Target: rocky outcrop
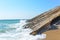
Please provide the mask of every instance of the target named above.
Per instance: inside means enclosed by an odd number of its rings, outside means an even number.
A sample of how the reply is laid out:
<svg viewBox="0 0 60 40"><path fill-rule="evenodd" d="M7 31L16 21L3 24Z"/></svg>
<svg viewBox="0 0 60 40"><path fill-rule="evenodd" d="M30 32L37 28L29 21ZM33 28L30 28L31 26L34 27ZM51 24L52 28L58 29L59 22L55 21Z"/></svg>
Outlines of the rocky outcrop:
<svg viewBox="0 0 60 40"><path fill-rule="evenodd" d="M57 20L60 20L60 19L58 17L60 17L60 6L56 7L46 12L42 13L42 14L35 17L29 20L27 20L28 24L27 23L25 27L28 27L32 29L34 31L30 34L38 33L38 32L42 33L43 32L51 29L52 25L51 24L53 20L55 20L57 18L58 18ZM56 21L54 21L54 22L55 22Z"/></svg>

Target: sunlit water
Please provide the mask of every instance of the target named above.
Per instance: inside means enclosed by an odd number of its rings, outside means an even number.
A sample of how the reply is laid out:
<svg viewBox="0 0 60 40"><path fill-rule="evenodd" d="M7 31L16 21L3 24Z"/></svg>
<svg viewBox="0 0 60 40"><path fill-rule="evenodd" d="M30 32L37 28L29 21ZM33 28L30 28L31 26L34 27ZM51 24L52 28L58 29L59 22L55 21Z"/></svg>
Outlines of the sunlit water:
<svg viewBox="0 0 60 40"><path fill-rule="evenodd" d="M24 27L21 27L27 23L25 21L27 20L2 20L4 21L0 20L0 40L40 40L46 38L46 34L43 34L34 36L29 34L30 33L34 30L28 29L30 28L24 29Z"/></svg>

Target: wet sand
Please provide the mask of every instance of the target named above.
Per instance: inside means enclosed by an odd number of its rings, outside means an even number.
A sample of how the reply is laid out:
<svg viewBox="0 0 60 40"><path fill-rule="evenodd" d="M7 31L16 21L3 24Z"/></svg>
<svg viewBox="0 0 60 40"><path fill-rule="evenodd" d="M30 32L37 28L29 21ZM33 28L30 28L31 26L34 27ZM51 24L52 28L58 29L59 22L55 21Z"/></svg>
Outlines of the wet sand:
<svg viewBox="0 0 60 40"><path fill-rule="evenodd" d="M45 40L60 40L60 29L56 30L52 30L45 32L43 32L47 35Z"/></svg>

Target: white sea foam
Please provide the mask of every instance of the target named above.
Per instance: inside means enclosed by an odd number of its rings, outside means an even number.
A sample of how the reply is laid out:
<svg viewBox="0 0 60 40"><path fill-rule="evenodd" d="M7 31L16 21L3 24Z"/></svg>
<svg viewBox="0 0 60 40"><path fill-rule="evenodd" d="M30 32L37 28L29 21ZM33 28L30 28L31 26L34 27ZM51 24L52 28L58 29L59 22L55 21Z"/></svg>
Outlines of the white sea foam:
<svg viewBox="0 0 60 40"><path fill-rule="evenodd" d="M29 34L31 31L32 33L32 30L28 28L27 29L23 29L22 25L23 26L25 23L26 25L26 22L22 20L21 19L20 23L15 24L13 25L14 24L10 25L12 24L8 25L10 28L17 28L13 30L7 30L6 33L0 33L0 40L40 40L46 38L46 34L43 34L34 36Z"/></svg>

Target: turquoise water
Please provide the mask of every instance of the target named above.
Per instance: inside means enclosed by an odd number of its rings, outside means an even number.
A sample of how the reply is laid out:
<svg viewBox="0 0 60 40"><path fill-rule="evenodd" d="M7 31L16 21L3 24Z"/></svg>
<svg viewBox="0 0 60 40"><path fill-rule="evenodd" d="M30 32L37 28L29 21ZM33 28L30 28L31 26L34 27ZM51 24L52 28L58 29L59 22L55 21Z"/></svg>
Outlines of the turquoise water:
<svg viewBox="0 0 60 40"><path fill-rule="evenodd" d="M8 24L19 23L20 21L20 19L9 19L11 20L7 19L9 20L0 20L0 25L2 22L2 24L6 23L4 24Z"/></svg>
<svg viewBox="0 0 60 40"><path fill-rule="evenodd" d="M9 20L0 20L0 33L5 33L7 31L15 30L17 28L12 28L12 25L14 25L18 23L20 23L20 19L11 19Z"/></svg>
<svg viewBox="0 0 60 40"><path fill-rule="evenodd" d="M30 34L32 31L30 28L24 29L23 24L24 26L26 24L26 20L15 19L11 19L9 20L0 20L0 40L39 40L45 38L47 36L45 34L33 36L34 35L30 35ZM44 37L44 35L45 35L45 36Z"/></svg>

